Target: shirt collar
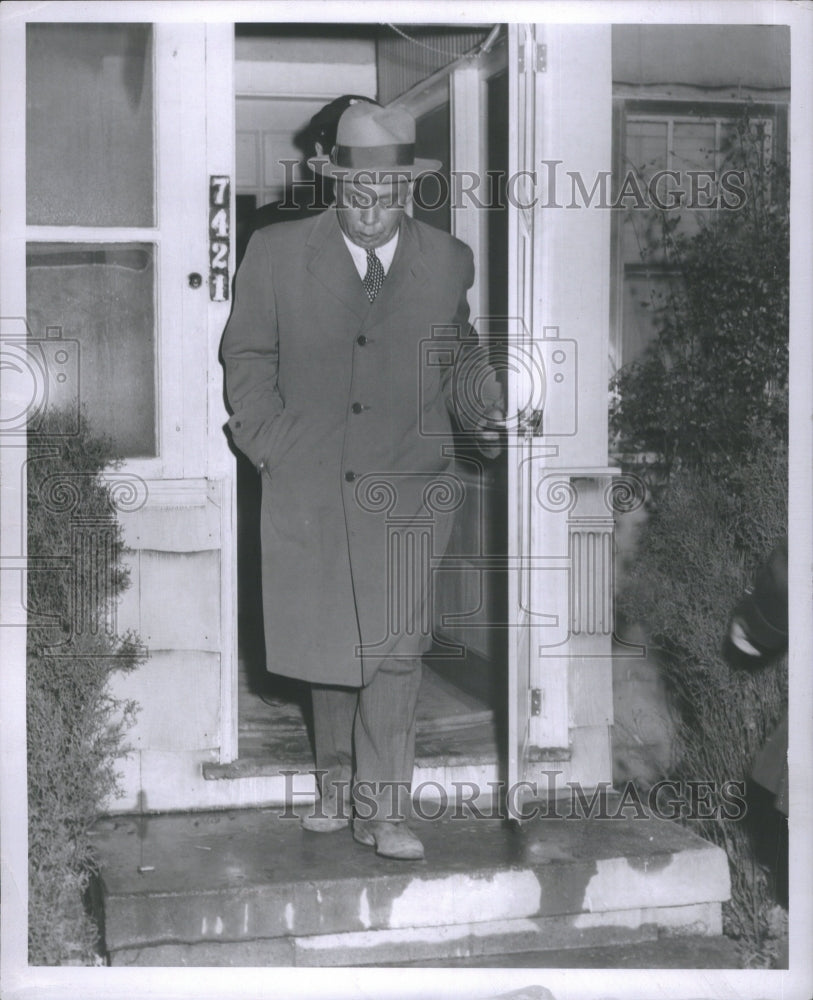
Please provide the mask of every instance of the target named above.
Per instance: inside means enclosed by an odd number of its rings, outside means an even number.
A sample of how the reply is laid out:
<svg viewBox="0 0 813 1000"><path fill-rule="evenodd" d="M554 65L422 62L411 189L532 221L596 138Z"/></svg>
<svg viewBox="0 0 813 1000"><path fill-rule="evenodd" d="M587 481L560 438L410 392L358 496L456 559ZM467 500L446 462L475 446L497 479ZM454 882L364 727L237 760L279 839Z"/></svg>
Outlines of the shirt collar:
<svg viewBox="0 0 813 1000"><path fill-rule="evenodd" d="M397 247L400 229L400 225L391 238L383 245L375 248L376 255L381 262L385 275L388 273ZM350 252L357 270L362 278L366 275L367 265L366 249L353 243L341 229L342 236Z"/></svg>

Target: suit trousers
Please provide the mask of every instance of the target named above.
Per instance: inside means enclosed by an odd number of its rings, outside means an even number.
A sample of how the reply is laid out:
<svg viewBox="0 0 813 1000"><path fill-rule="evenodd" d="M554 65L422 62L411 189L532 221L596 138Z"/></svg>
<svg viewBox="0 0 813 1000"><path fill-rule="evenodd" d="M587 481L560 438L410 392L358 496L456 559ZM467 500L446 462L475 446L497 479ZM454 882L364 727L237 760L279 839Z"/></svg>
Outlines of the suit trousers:
<svg viewBox="0 0 813 1000"><path fill-rule="evenodd" d="M321 791L324 796L329 785L336 782L353 782L355 811L358 819L404 820L410 815L411 803L410 789L415 755L416 709L422 674L421 658L394 658L384 662L375 673L370 683L360 688L312 685L316 768L321 778Z"/></svg>

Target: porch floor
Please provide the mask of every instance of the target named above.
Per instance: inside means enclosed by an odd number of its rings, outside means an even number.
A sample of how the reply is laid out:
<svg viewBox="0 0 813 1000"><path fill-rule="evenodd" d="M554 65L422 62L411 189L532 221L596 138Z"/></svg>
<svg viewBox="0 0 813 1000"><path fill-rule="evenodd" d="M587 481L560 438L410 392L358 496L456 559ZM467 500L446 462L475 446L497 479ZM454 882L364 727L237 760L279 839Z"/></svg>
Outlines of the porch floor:
<svg viewBox="0 0 813 1000"><path fill-rule="evenodd" d="M496 817L455 817L449 812L435 820L411 820L426 845L427 861L399 862L383 859L354 841L348 829L327 835L305 832L297 821L298 810L260 809L105 819L96 828L107 948L113 965L263 966L349 966L416 963L442 965L466 958L486 965L485 956L572 949L573 967L579 967L579 949L652 944L652 967L658 967L656 942L675 935L699 935L705 942L721 941L721 903L729 894L729 873L724 853L676 823L653 819L539 818L519 826ZM559 956L550 967L567 963Z"/></svg>
<svg viewBox="0 0 813 1000"><path fill-rule="evenodd" d="M277 775L285 768L307 773L314 767L309 687L293 681L251 677L245 663L241 661L238 679L238 760L227 764L205 763L204 774L208 779L243 778ZM425 663L417 710L416 756L417 779L425 778L432 770L486 765L497 770L500 714L476 694L449 679L455 672Z"/></svg>

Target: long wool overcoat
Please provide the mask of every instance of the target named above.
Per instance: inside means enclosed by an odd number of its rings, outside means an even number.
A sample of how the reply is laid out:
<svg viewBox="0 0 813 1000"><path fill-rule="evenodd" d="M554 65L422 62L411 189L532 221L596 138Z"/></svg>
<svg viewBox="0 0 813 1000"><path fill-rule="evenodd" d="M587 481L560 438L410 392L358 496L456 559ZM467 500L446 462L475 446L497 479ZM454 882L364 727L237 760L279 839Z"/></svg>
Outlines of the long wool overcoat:
<svg viewBox="0 0 813 1000"><path fill-rule="evenodd" d="M360 686L390 657L416 657L431 644L431 574L448 541L454 509L462 502L462 485L451 462L451 412L455 371L471 344L466 293L473 280L472 252L457 239L405 216L402 220L396 252L379 296L370 304L341 233L334 208L310 219L266 227L253 235L236 279L234 306L222 343L233 441L259 469L262 481L261 535L263 600L268 670L317 683ZM476 375L478 400L497 396L496 382ZM464 427L475 425L471 406L456 410Z"/></svg>

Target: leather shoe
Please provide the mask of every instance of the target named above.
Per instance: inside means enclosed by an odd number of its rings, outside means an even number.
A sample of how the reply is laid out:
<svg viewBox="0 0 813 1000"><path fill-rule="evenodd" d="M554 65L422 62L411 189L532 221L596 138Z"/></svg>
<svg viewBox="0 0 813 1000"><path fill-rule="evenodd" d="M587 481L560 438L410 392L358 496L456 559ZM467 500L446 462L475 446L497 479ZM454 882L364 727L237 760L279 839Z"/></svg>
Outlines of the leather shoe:
<svg viewBox="0 0 813 1000"><path fill-rule="evenodd" d="M302 827L306 830L319 833L329 833L344 829L350 825L350 810L349 795L343 794L340 800L335 789L330 789L327 794L316 801L306 814L302 816L300 822Z"/></svg>
<svg viewBox="0 0 813 1000"><path fill-rule="evenodd" d="M420 860L424 858L424 848L421 842L403 821L392 822L378 821L370 821L363 823L355 821L353 831L354 840L367 846L374 846L377 854L385 857L403 860Z"/></svg>

